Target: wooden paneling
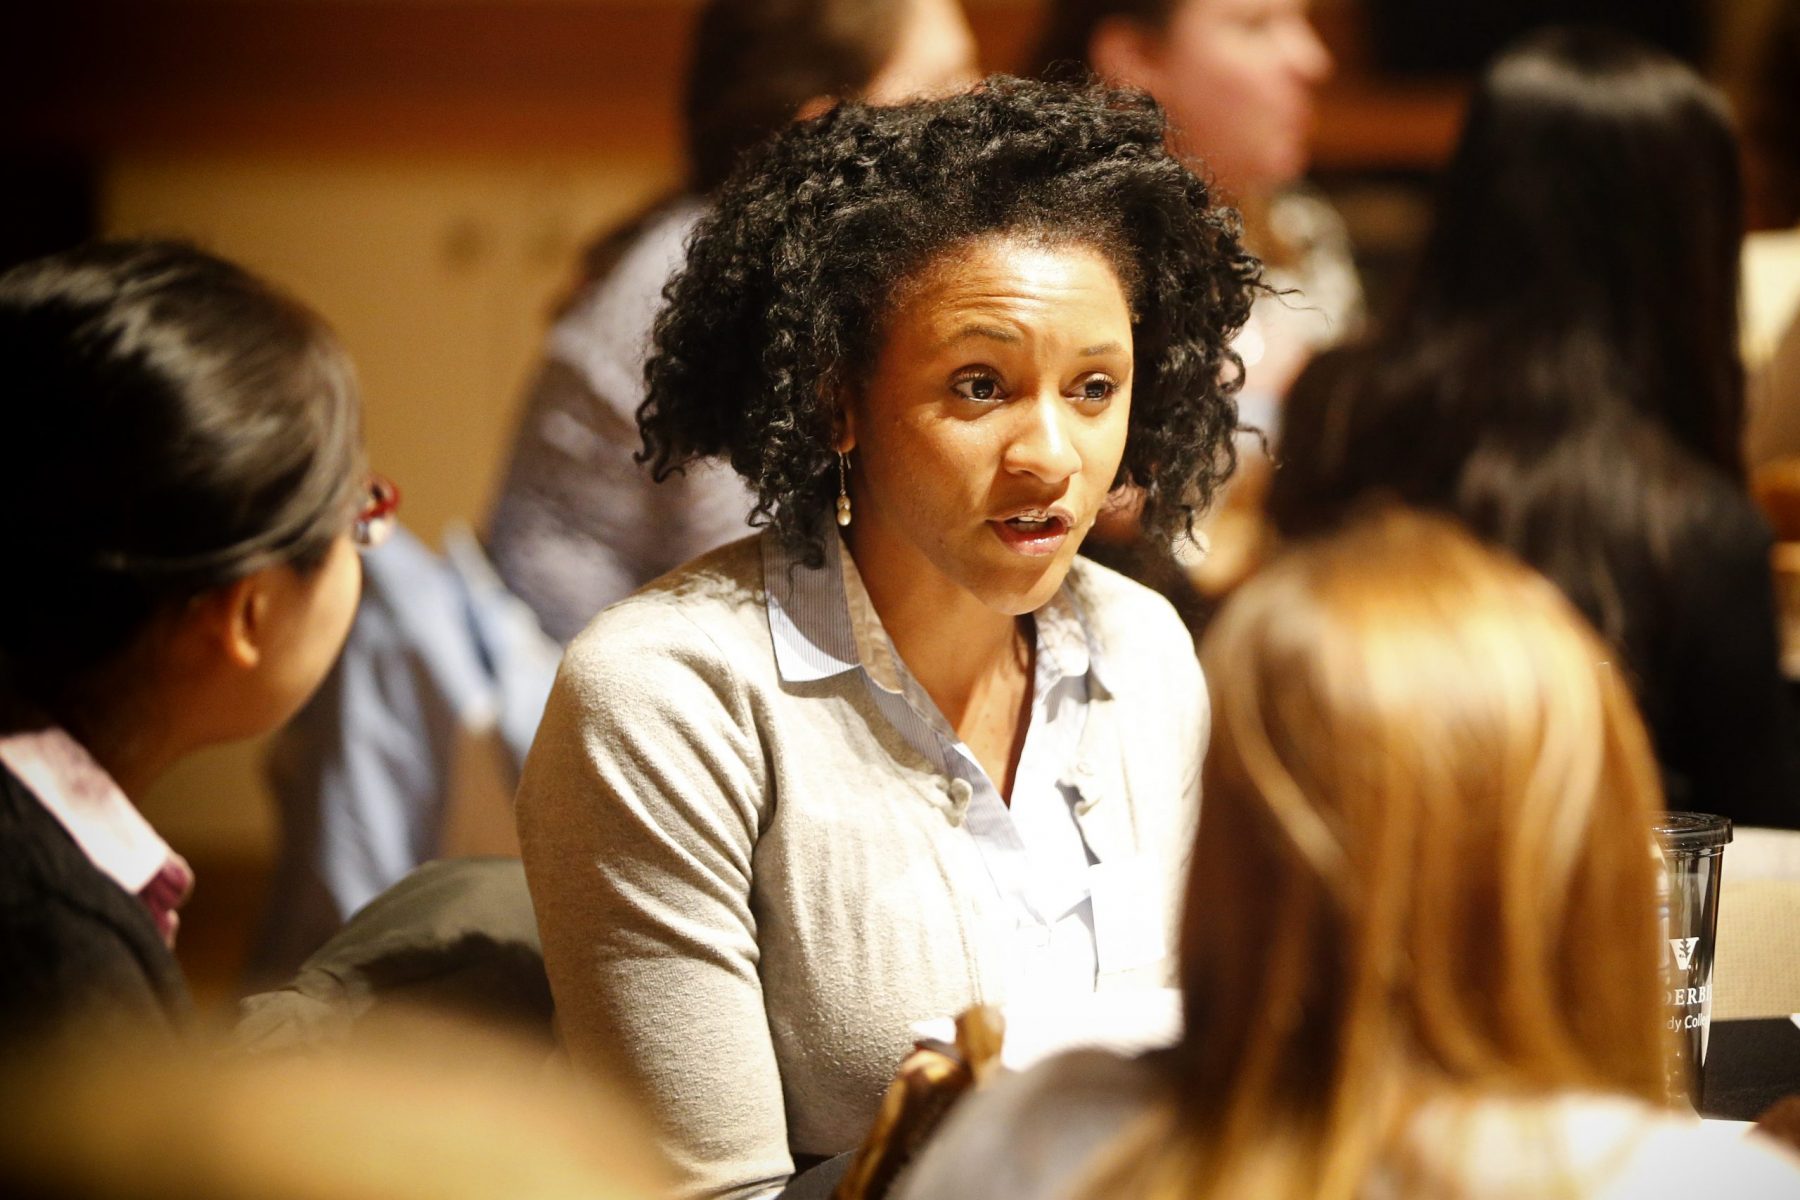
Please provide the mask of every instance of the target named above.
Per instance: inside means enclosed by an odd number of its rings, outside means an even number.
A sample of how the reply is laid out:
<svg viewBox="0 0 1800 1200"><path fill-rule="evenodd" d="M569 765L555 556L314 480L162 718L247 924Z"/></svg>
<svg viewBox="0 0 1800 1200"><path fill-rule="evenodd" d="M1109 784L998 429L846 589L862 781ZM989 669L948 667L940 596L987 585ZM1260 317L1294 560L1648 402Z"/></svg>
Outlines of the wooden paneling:
<svg viewBox="0 0 1800 1200"><path fill-rule="evenodd" d="M389 3L349 0L340 3L78 0L65 6L41 5L27 21L31 51L9 79L23 136L108 150L158 148L221 150L278 144L290 149L497 150L520 146L616 149L665 143L670 134L673 92L691 12L680 4Z"/></svg>
<svg viewBox="0 0 1800 1200"><path fill-rule="evenodd" d="M694 5L674 0L74 0L32 3L0 37L0 136L7 144L42 144L102 154L123 150L492 153L529 151L637 154L663 152L676 138L677 92ZM1360 6L1342 0L1319 6L1317 22L1341 64L1322 101L1317 159L1327 169L1429 165L1443 155L1460 117L1460 86L1385 87L1368 74ZM1020 69L1036 27L1038 6L1017 0L970 0L968 6L988 69Z"/></svg>
<svg viewBox="0 0 1800 1200"><path fill-rule="evenodd" d="M323 150L507 152L516 150L630 152L668 145L675 134L675 112L694 6L669 0L530 2L499 0L334 0L308 3L295 0L76 0L12 17L0 86L9 140L109 150L159 148L218 151L270 147ZM970 6L989 66L1012 65L1021 55L1036 14L1026 5L1002 3Z"/></svg>

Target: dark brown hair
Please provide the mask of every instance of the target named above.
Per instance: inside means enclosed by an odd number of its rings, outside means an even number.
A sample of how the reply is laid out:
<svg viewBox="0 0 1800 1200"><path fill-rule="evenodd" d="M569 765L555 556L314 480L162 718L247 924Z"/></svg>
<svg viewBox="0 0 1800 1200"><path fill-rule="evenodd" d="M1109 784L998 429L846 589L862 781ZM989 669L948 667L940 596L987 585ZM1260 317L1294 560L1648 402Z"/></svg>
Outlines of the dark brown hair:
<svg viewBox="0 0 1800 1200"><path fill-rule="evenodd" d="M1089 51L1096 28L1107 19L1120 18L1136 22L1152 31L1162 31L1185 0L1050 0L1031 64L1038 72L1060 77L1074 69L1078 72L1090 69Z"/></svg>
<svg viewBox="0 0 1800 1200"><path fill-rule="evenodd" d="M1622 552L1663 544L1673 490L1647 487L1674 450L1742 484L1743 373L1737 353L1741 196L1735 139L1721 98L1687 67L1648 45L1602 30L1552 29L1529 36L1495 60L1474 92L1461 140L1442 182L1435 219L1409 289L1375 340L1316 359L1292 389L1269 510L1284 534L1308 532L1334 523L1358 496L1380 488L1416 505L1452 509L1557 578L1608 637L1628 641L1619 600L1640 592L1616 553L1595 554L1590 543L1607 540ZM1611 564L1589 583L1577 578L1603 563ZM1620 465L1629 452L1642 471Z"/></svg>
<svg viewBox="0 0 1800 1200"><path fill-rule="evenodd" d="M686 157L685 176L679 192L662 198L599 237L583 256L583 282L592 283L607 274L647 225L680 196L710 194L725 181L741 156L790 122L801 105L816 97L852 97L864 90L894 53L905 5L888 0L709 0L698 12L683 93Z"/></svg>

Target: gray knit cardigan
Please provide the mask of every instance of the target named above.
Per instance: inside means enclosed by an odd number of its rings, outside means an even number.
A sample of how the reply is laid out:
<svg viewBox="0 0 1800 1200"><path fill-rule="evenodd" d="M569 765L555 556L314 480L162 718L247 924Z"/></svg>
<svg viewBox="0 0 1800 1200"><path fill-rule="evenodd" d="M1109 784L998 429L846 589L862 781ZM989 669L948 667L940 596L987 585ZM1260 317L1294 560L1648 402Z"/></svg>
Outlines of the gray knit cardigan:
<svg viewBox="0 0 1800 1200"><path fill-rule="evenodd" d="M910 1039L911 1022L958 1012L977 1000L1002 1001L998 949L984 944L1000 901L962 820L968 789L954 789L879 715L860 670L797 685L777 672L764 587L766 554L784 562L766 535L727 545L603 612L568 649L517 795L520 836L563 1039L576 1061L610 1073L647 1103L687 1196L753 1196L773 1191L793 1170L793 1156L837 1154L858 1144ZM1096 685L1076 761L1083 778L1077 818L1093 855L1152 882L1142 919L1169 927L1190 843L1210 711L1189 634L1161 596L1080 558L1065 585L1085 614L1111 690ZM1162 986L1171 980L1169 959L1109 973L1103 958L1098 987Z"/></svg>

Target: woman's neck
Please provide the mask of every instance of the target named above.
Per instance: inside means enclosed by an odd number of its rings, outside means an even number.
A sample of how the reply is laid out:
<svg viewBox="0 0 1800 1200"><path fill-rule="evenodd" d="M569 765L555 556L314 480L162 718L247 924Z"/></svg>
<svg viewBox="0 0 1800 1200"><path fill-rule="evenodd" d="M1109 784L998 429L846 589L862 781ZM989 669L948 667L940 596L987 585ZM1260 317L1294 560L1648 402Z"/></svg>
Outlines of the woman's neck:
<svg viewBox="0 0 1800 1200"><path fill-rule="evenodd" d="M973 703L1000 681L1020 676L1022 645L1019 619L994 611L946 580L913 575L905 580L880 572L860 572L871 602L900 659L953 727L960 729Z"/></svg>
<svg viewBox="0 0 1800 1200"><path fill-rule="evenodd" d="M168 734L164 723L145 712L134 718L120 712L90 713L69 717L62 722L66 731L81 744L128 798L137 801L186 753Z"/></svg>

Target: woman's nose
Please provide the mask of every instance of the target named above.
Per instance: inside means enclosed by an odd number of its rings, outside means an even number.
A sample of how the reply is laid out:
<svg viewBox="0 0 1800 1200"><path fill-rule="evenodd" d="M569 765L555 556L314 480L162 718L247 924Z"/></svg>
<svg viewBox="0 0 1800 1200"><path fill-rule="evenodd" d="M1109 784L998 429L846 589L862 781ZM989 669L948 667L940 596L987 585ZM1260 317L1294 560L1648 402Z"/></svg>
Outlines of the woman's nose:
<svg viewBox="0 0 1800 1200"><path fill-rule="evenodd" d="M1021 424L1008 445L1004 464L1013 472L1029 474L1047 483L1062 483L1080 469L1081 459L1069 424L1074 418L1065 399L1059 394L1040 397L1021 412Z"/></svg>
<svg viewBox="0 0 1800 1200"><path fill-rule="evenodd" d="M1297 75L1309 84L1317 85L1330 77L1334 68L1334 62L1330 52L1310 20L1303 13L1296 20L1289 34L1289 60Z"/></svg>

